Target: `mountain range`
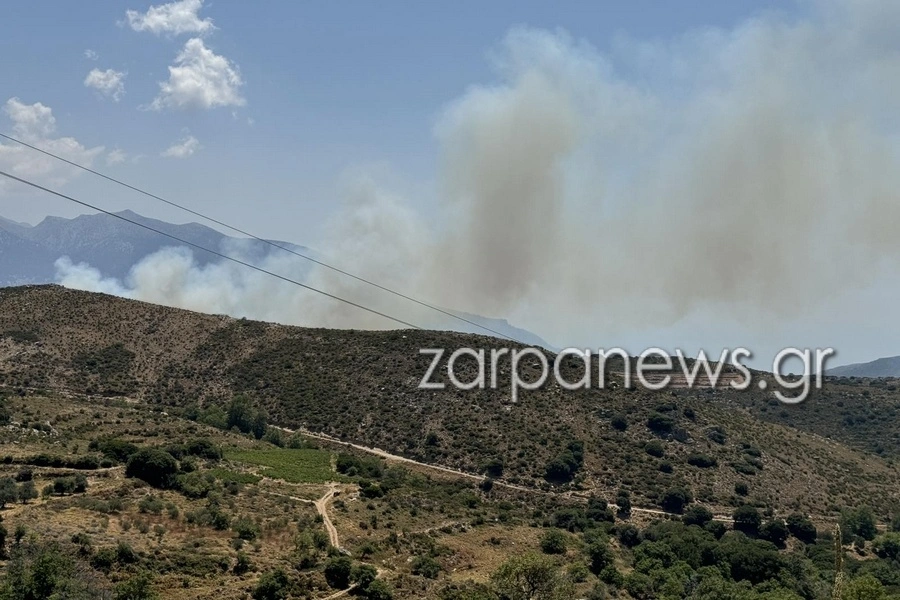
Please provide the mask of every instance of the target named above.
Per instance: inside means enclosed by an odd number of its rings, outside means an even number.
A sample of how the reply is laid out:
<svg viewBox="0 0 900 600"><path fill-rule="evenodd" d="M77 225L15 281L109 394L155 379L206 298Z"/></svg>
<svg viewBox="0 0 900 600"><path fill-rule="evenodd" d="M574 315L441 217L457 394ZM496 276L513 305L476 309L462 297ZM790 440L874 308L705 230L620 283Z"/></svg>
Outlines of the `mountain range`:
<svg viewBox="0 0 900 600"><path fill-rule="evenodd" d="M827 375L832 376L849 377L872 378L900 377L900 356L895 356L876 359L876 360L864 363L857 363L836 367L827 371Z"/></svg>
<svg viewBox="0 0 900 600"><path fill-rule="evenodd" d="M127 210L114 214L87 214L70 219L50 216L33 226L0 217L0 287L58 282L55 262L62 257L68 257L73 264L85 263L98 270L103 277L125 282L132 268L144 258L167 247L179 245L172 239L128 222L124 218L209 249L229 255L239 254L241 260L260 265L269 255L282 251L265 242L253 239L232 237L199 223L175 224L151 218ZM453 311L464 319L529 345L550 348L549 344L534 333L511 325L507 320ZM485 333L479 327L460 321L441 318L435 327L467 333ZM193 255L195 264L200 267L221 261L219 257L197 250ZM283 241L269 240L273 244L313 257L316 253L307 247ZM299 271L302 276L310 271L304 264Z"/></svg>

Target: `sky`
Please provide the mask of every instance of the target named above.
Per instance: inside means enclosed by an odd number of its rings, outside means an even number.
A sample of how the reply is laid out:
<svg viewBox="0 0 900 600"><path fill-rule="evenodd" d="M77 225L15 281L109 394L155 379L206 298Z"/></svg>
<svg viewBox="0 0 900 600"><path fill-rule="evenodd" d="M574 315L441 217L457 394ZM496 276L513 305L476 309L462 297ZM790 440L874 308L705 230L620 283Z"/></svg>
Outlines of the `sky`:
<svg viewBox="0 0 900 600"><path fill-rule="evenodd" d="M472 85L492 82L489 54L513 26L526 25L552 30L560 28L603 49L618 35L665 39L692 27L729 26L767 6L756 2L689 1L677 7L655 2L570 3L557 8L542 2L457 2L439 5L308 2L181 2L197 23L181 32L177 27L137 30L128 20L129 11L146 14L153 2L74 3L62 1L15 2L5 7L0 32L5 59L0 64L1 104L14 97L26 105L40 103L53 111L58 137L72 137L88 149L104 147L94 163L112 175L229 220L239 220L255 233L303 244L316 239L318 229L333 210L345 175L363 166L390 170L406 189L432 203L438 148L432 131L442 109ZM185 44L194 39L229 63L241 82L231 86L234 96L215 102L189 102L151 108ZM67 190L104 199L104 208L131 208L178 222L186 217L88 178L67 181ZM38 195L6 192L3 215L33 224L48 214L67 216L79 214L81 209ZM93 69L122 73L120 96L84 84ZM193 139L195 151L165 156L165 151ZM109 152L117 150L126 160L109 165ZM9 133L9 121L0 113L0 131Z"/></svg>
<svg viewBox="0 0 900 600"><path fill-rule="evenodd" d="M161 0L123 3L17 2L5 8L0 27L0 130L257 234L313 247L346 268L446 306L502 318L540 334L554 346L704 348L748 346L764 357L785 346L836 346L844 363L899 353L894 313L900 252L893 228L900 218L897 119L900 97L900 8L888 1L805 0L794 2L538 2L368 3ZM111 210L125 209L177 223L195 219L1 142L0 166ZM75 216L82 208L0 181L0 216L34 224L47 215ZM380 327L381 323L303 305L265 317L290 323ZM345 281L314 272L317 283L385 310L403 310ZM256 293L237 300L231 312L259 316ZM234 295L256 283L228 274L220 283ZM212 278L188 265L186 281L209 286Z"/></svg>

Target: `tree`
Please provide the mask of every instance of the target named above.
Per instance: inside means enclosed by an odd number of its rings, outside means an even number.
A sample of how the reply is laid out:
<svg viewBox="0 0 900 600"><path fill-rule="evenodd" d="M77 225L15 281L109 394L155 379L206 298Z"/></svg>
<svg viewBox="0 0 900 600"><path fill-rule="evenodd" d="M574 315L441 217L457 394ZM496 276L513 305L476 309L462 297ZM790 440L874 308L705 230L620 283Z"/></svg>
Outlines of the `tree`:
<svg viewBox="0 0 900 600"><path fill-rule="evenodd" d="M415 557L412 563L412 570L413 574L422 576L431 579L436 579L441 571L441 565L432 557L427 555Z"/></svg>
<svg viewBox="0 0 900 600"><path fill-rule="evenodd" d="M487 460L481 467L481 472L492 478L502 477L505 466L502 458L497 457Z"/></svg>
<svg viewBox="0 0 900 600"><path fill-rule="evenodd" d="M617 494L616 503L620 517L630 517L632 507L630 493L628 490L620 489Z"/></svg>
<svg viewBox="0 0 900 600"><path fill-rule="evenodd" d="M288 577L282 569L278 569L266 573L261 576L251 595L254 600L286 600L290 591L290 583Z"/></svg>
<svg viewBox="0 0 900 600"><path fill-rule="evenodd" d="M141 479L152 486L162 489L172 488L175 484L178 471L178 466L176 461L170 453L156 448L145 448L132 455L127 464L125 472L126 477L132 477Z"/></svg>
<svg viewBox="0 0 900 600"><path fill-rule="evenodd" d="M628 421L625 416L620 414L616 414L611 418L610 423L614 429L624 432L628 427Z"/></svg>
<svg viewBox="0 0 900 600"><path fill-rule="evenodd" d="M685 506L693 500L691 493L686 488L680 487L676 487L668 490L664 495L660 503L663 509L670 513L681 514Z"/></svg>
<svg viewBox="0 0 900 600"><path fill-rule="evenodd" d="M252 433L257 439L261 439L265 434L267 427L267 415L262 409L258 409L253 406L249 399L244 396L238 395L233 398L228 407L226 418L226 429L236 429L243 433Z"/></svg>
<svg viewBox="0 0 900 600"><path fill-rule="evenodd" d="M598 539L589 545L587 549L587 553L591 560L590 568L595 574L599 574L605 568L613 563L614 557L606 539Z"/></svg>
<svg viewBox="0 0 900 600"><path fill-rule="evenodd" d="M349 586L352 573L352 562L348 557L343 556L330 559L326 565L324 570L324 574L326 581L330 587L337 589L345 589Z"/></svg>
<svg viewBox="0 0 900 600"><path fill-rule="evenodd" d="M354 566L351 576L352 581L364 592L367 590L371 583L377 579L377 569L371 565L364 564Z"/></svg>
<svg viewBox="0 0 900 600"><path fill-rule="evenodd" d="M492 577L492 582L499 595L505 600L569 600L574 597L571 583L549 559L533 553L528 553L514 556L501 565Z"/></svg>
<svg viewBox="0 0 900 600"><path fill-rule="evenodd" d="M845 584L841 596L841 600L881 600L886 598L886 594L883 585L873 576L868 574L861 577L856 578Z"/></svg>
<svg viewBox="0 0 900 600"><path fill-rule="evenodd" d="M711 511L703 506L697 505L693 505L686 510L682 519L685 525L696 525L703 527L713 519L713 515Z"/></svg>
<svg viewBox="0 0 900 600"><path fill-rule="evenodd" d="M900 561L900 533L894 532L888 532L876 537L873 544L873 549L877 556L884 559L896 561Z"/></svg>
<svg viewBox="0 0 900 600"><path fill-rule="evenodd" d="M815 543L817 536L817 531L815 527L808 517L802 514L794 513L788 516L786 523L789 533L805 544L810 544Z"/></svg>
<svg viewBox="0 0 900 600"><path fill-rule="evenodd" d="M115 589L114 600L154 600L159 596L152 590L152 575L146 571L141 571L136 575L118 584Z"/></svg>
<svg viewBox="0 0 900 600"><path fill-rule="evenodd" d="M37 498L39 494L38 493L35 484L33 480L26 480L18 487L18 495L23 504L27 504L29 500Z"/></svg>
<svg viewBox="0 0 900 600"><path fill-rule="evenodd" d="M565 534L559 529L554 528L546 531L542 536L540 542L540 546L542 551L547 554L565 554L567 547L567 539Z"/></svg>
<svg viewBox="0 0 900 600"><path fill-rule="evenodd" d="M734 529L742 532L748 535L754 536L758 535L762 520L761 516L755 507L748 505L742 505L733 513Z"/></svg>
<svg viewBox="0 0 900 600"><path fill-rule="evenodd" d="M366 600L393 600L393 594L388 584L381 580L375 580L365 589L363 593Z"/></svg>
<svg viewBox="0 0 900 600"><path fill-rule="evenodd" d="M841 520L841 529L845 544L848 543L855 537L859 537L865 540L873 540L877 534L877 529L874 515L871 509L867 507L858 507L854 509L846 509L842 511Z"/></svg>
<svg viewBox="0 0 900 600"><path fill-rule="evenodd" d="M618 527L617 537L620 543L627 548L632 548L640 544L642 540L640 530L635 525L628 523Z"/></svg>
<svg viewBox="0 0 900 600"><path fill-rule="evenodd" d="M653 432L659 435L666 435L672 432L674 428L674 422L672 418L662 414L655 413L649 417L647 421L647 427Z"/></svg>
<svg viewBox="0 0 900 600"><path fill-rule="evenodd" d="M6 507L4 505L16 502L18 498L18 488L15 481L12 477L3 477L0 481L0 508Z"/></svg>
<svg viewBox="0 0 900 600"><path fill-rule="evenodd" d="M780 519L774 519L765 523L760 529L760 537L772 543L781 548L783 548L787 539L790 534L789 530L785 522Z"/></svg>

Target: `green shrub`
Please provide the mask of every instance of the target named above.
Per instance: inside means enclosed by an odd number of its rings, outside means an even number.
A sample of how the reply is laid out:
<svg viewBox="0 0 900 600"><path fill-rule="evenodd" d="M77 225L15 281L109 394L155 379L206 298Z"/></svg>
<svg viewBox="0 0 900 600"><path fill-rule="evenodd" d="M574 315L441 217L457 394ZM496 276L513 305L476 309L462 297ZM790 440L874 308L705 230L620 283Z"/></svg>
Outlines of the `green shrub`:
<svg viewBox="0 0 900 600"><path fill-rule="evenodd" d="M126 477L132 477L141 479L152 486L162 489L174 487L176 483L176 476L178 472L178 466L176 461L170 453L156 448L146 448L138 451L132 455L128 461L125 472Z"/></svg>

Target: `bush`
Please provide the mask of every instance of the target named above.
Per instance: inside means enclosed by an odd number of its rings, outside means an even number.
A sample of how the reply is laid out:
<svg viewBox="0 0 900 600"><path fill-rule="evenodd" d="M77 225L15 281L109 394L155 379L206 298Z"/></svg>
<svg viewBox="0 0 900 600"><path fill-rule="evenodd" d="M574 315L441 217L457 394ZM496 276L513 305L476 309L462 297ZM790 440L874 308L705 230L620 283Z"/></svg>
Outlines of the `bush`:
<svg viewBox="0 0 900 600"><path fill-rule="evenodd" d="M682 487L676 487L668 490L664 495L660 503L661 507L666 511L671 513L680 514L684 511L684 507L694 500L690 491Z"/></svg>
<svg viewBox="0 0 900 600"><path fill-rule="evenodd" d="M148 494L141 499L138 504L139 510L142 513L160 514L165 507L164 502L158 497L152 494Z"/></svg>
<svg viewBox="0 0 900 600"><path fill-rule="evenodd" d="M412 570L413 574L422 576L431 579L436 579L441 571L441 566L435 559L430 556L417 556L412 563Z"/></svg>
<svg viewBox="0 0 900 600"><path fill-rule="evenodd" d="M236 562L232 570L236 575L241 575L250 571L253 567L251 562L248 556L243 552L238 552L237 555Z"/></svg>
<svg viewBox="0 0 900 600"><path fill-rule="evenodd" d="M125 472L126 477L139 478L154 487L165 489L175 486L178 472L178 466L176 461L170 453L156 448L145 448L134 453L128 461Z"/></svg>
<svg viewBox="0 0 900 600"><path fill-rule="evenodd" d="M711 511L704 506L692 505L686 510L682 519L685 525L696 525L703 527L713 519L713 515Z"/></svg>
<svg viewBox="0 0 900 600"><path fill-rule="evenodd" d="M817 531L815 527L807 516L797 513L789 515L786 523L789 533L802 542L808 544L815 543L817 536Z"/></svg>
<svg viewBox="0 0 900 600"><path fill-rule="evenodd" d="M672 418L662 414L656 413L647 418L647 427L653 432L659 435L666 435L671 433L674 428L674 421Z"/></svg>
<svg viewBox="0 0 900 600"><path fill-rule="evenodd" d="M749 535L754 536L758 535L762 520L758 510L754 507L749 505L743 505L736 509L733 515L734 529Z"/></svg>
<svg viewBox="0 0 900 600"><path fill-rule="evenodd" d="M759 534L761 538L774 544L779 547L784 547L786 541L790 534L787 525L780 519L774 519L765 523L760 529Z"/></svg>
<svg viewBox="0 0 900 600"><path fill-rule="evenodd" d="M378 573L376 568L370 565L364 564L354 566L351 576L352 581L357 585L359 589L365 592L376 579Z"/></svg>
<svg viewBox="0 0 900 600"><path fill-rule="evenodd" d="M858 537L868 541L874 539L877 534L877 530L874 515L869 507L859 507L854 509L845 509L841 515L841 529L844 539L844 543L849 543L854 537Z"/></svg>
<svg viewBox="0 0 900 600"><path fill-rule="evenodd" d="M393 594L388 584L381 580L374 580L363 592L365 600L393 600Z"/></svg>
<svg viewBox="0 0 900 600"><path fill-rule="evenodd" d="M659 458L663 457L665 453L665 449L662 443L657 440L653 440L645 444L644 449L646 453L652 456Z"/></svg>
<svg viewBox="0 0 900 600"><path fill-rule="evenodd" d="M614 562L614 556L608 544L606 539L598 539L589 545L587 549L587 553L591 560L590 567L592 572L598 574Z"/></svg>
<svg viewBox="0 0 900 600"><path fill-rule="evenodd" d="M352 561L347 557L342 556L330 559L326 564L324 571L325 579L329 586L335 589L346 589L350 584L350 580L352 572Z"/></svg>
<svg viewBox="0 0 900 600"><path fill-rule="evenodd" d="M198 499L206 497L216 486L215 477L209 473L191 472L176 477L177 487L182 494L190 498Z"/></svg>
<svg viewBox="0 0 900 600"><path fill-rule="evenodd" d="M504 470L504 461L500 458L493 458L485 462L481 467L480 471L489 477L494 478L502 477Z"/></svg>
<svg viewBox="0 0 900 600"><path fill-rule="evenodd" d="M227 410L226 423L226 429L236 429L243 433L252 433L256 439L260 439L265 435L267 428L267 417L264 410L253 407L249 399L243 396L235 396L230 403Z"/></svg>
<svg viewBox="0 0 900 600"><path fill-rule="evenodd" d="M280 569L263 574L254 588L251 594L254 600L285 600L289 597L290 587L290 583L288 578L284 571Z"/></svg>
<svg viewBox="0 0 900 600"><path fill-rule="evenodd" d="M238 538L247 541L252 541L258 538L261 532L260 527L255 522L248 518L239 518L232 524L232 528Z"/></svg>
<svg viewBox="0 0 900 600"><path fill-rule="evenodd" d="M687 459L688 464L701 468L711 468L717 466L717 460L713 457L703 454L690 454Z"/></svg>
<svg viewBox="0 0 900 600"><path fill-rule="evenodd" d="M210 460L217 461L222 458L222 451L208 439L194 439L185 444L184 450L185 454L196 457Z"/></svg>
<svg viewBox="0 0 900 600"><path fill-rule="evenodd" d="M545 531L540 540L540 547L543 552L547 554L565 554L567 547L567 538L564 532L556 528Z"/></svg>
<svg viewBox="0 0 900 600"><path fill-rule="evenodd" d="M121 463L126 463L131 456L138 451L138 447L132 443L117 439L107 439L93 442L89 445L89 449L97 449L103 456Z"/></svg>
<svg viewBox="0 0 900 600"><path fill-rule="evenodd" d="M883 559L895 561L900 561L900 533L894 532L888 532L876 537L873 543L873 549L876 555Z"/></svg>
<svg viewBox="0 0 900 600"><path fill-rule="evenodd" d="M713 426L706 430L706 437L715 443L722 445L726 444L727 438L726 430L720 426Z"/></svg>
<svg viewBox="0 0 900 600"><path fill-rule="evenodd" d="M113 596L114 600L153 600L159 597L152 589L152 575L146 571L142 571L117 585Z"/></svg>
<svg viewBox="0 0 900 600"><path fill-rule="evenodd" d="M621 545L627 548L632 548L640 544L642 540L640 530L634 525L629 523L619 526L617 533L617 537Z"/></svg>
<svg viewBox="0 0 900 600"><path fill-rule="evenodd" d="M14 503L18 500L19 494L18 487L15 481L12 477L3 477L0 481L0 508L4 507L8 504Z"/></svg>

